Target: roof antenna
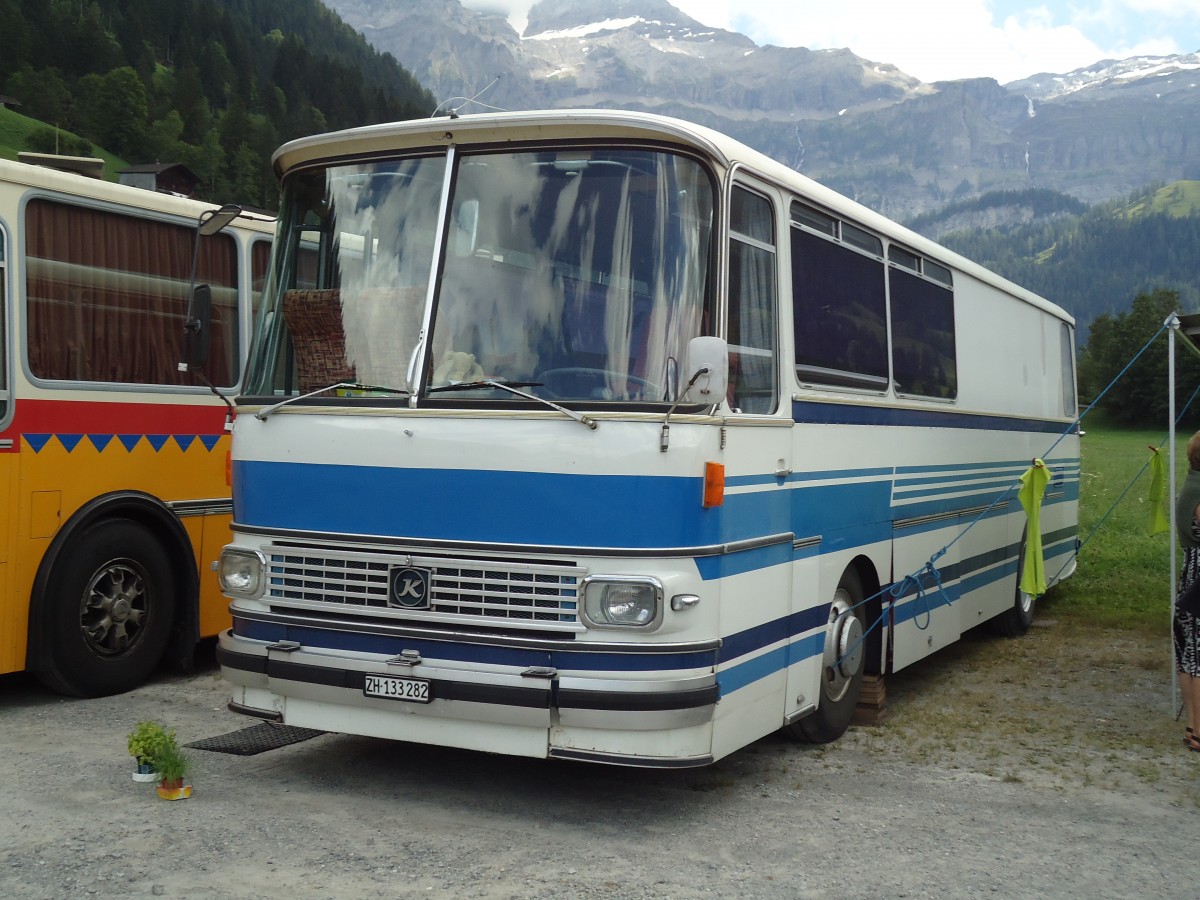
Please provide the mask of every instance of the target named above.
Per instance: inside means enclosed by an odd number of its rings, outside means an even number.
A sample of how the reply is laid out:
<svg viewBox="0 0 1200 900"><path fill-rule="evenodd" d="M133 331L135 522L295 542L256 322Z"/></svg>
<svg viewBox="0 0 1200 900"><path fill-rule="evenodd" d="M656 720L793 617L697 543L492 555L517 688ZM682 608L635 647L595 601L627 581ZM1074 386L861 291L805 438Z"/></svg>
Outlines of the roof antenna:
<svg viewBox="0 0 1200 900"><path fill-rule="evenodd" d="M459 111L463 109L468 103L475 103L487 109L495 111L507 111L502 108L483 103L477 99L492 87L503 77L504 73L499 73L493 80L471 97L453 97L443 101L435 108L430 117L437 117L444 106L459 101L458 105L448 108L445 113L452 119L458 118Z"/></svg>

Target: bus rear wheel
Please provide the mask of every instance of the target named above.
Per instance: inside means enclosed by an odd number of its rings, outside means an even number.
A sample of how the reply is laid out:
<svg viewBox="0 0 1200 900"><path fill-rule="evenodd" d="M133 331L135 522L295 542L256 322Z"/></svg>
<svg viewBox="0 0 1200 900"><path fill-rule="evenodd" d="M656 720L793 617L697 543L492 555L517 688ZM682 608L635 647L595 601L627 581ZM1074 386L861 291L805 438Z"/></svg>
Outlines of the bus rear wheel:
<svg viewBox="0 0 1200 900"><path fill-rule="evenodd" d="M143 682L160 662L169 641L174 617L171 574L162 545L145 526L128 519L111 519L89 527L62 552L51 575L45 598L48 627L44 634L48 667L38 675L50 688L75 696L92 697L124 692Z"/></svg>
<svg viewBox="0 0 1200 900"><path fill-rule="evenodd" d="M988 628L994 634L1004 637L1014 638L1025 634L1031 626L1034 618L1035 596L1025 592L1021 588L1022 575L1024 568L1026 552L1026 541L1023 537L1019 553L1015 584L1014 602L1009 608L988 622Z"/></svg>
<svg viewBox="0 0 1200 900"><path fill-rule="evenodd" d="M788 733L796 739L814 743L827 743L838 739L848 729L860 696L865 664L864 617L862 608L863 592L861 578L852 567L843 573L831 602L824 644L820 697L817 710L787 727Z"/></svg>

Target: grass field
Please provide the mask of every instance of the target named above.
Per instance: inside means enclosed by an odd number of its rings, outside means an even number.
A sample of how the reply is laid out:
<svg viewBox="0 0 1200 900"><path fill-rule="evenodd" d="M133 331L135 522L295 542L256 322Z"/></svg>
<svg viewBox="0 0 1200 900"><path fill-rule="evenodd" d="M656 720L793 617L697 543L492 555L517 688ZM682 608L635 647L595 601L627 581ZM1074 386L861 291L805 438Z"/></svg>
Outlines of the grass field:
<svg viewBox="0 0 1200 900"><path fill-rule="evenodd" d="M1041 614L1094 626L1124 629L1141 629L1161 633L1169 621L1172 534L1148 534L1151 508L1148 497L1150 486L1149 445L1164 445L1168 432L1118 429L1096 421L1085 425L1082 441L1080 535L1084 543L1080 551L1076 575L1050 590L1041 602ZM1176 435L1176 478L1179 485L1187 469L1185 450L1191 431ZM1048 575L1054 575L1057 566L1048 564ZM1164 500L1164 514L1169 513L1168 500ZM1183 562L1177 551L1176 565Z"/></svg>
<svg viewBox="0 0 1200 900"><path fill-rule="evenodd" d="M28 117L9 109L0 107L0 158L16 161L19 150L26 148L26 139L30 133L46 126L44 122ZM116 181L121 170L127 168L128 164L122 159L97 147L94 151L94 155L105 160L105 180Z"/></svg>

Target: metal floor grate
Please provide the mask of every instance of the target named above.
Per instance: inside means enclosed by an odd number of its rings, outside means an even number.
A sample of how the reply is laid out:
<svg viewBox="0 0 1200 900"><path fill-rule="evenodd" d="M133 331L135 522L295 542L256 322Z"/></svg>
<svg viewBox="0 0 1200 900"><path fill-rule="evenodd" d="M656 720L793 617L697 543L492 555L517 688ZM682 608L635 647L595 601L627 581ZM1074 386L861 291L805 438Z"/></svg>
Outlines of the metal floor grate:
<svg viewBox="0 0 1200 900"><path fill-rule="evenodd" d="M326 733L320 730L267 723L261 723L226 734L200 740L187 744L188 748L248 756L307 740Z"/></svg>

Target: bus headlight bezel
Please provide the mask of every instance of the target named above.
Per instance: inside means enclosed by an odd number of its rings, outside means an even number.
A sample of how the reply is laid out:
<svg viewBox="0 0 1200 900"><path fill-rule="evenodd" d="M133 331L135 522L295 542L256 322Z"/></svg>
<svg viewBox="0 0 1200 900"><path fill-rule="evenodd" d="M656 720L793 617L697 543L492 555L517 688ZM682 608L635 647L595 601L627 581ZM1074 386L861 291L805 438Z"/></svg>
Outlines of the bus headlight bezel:
<svg viewBox="0 0 1200 900"><path fill-rule="evenodd" d="M265 589L267 561L264 554L254 549L227 545L221 552L218 564L218 578L221 590L226 595L239 599L256 599L263 595Z"/></svg>
<svg viewBox="0 0 1200 900"><path fill-rule="evenodd" d="M664 586L659 579L648 576L615 576L602 575L584 577L580 587L580 614L587 626L598 629L651 631L659 627L663 619Z"/></svg>

